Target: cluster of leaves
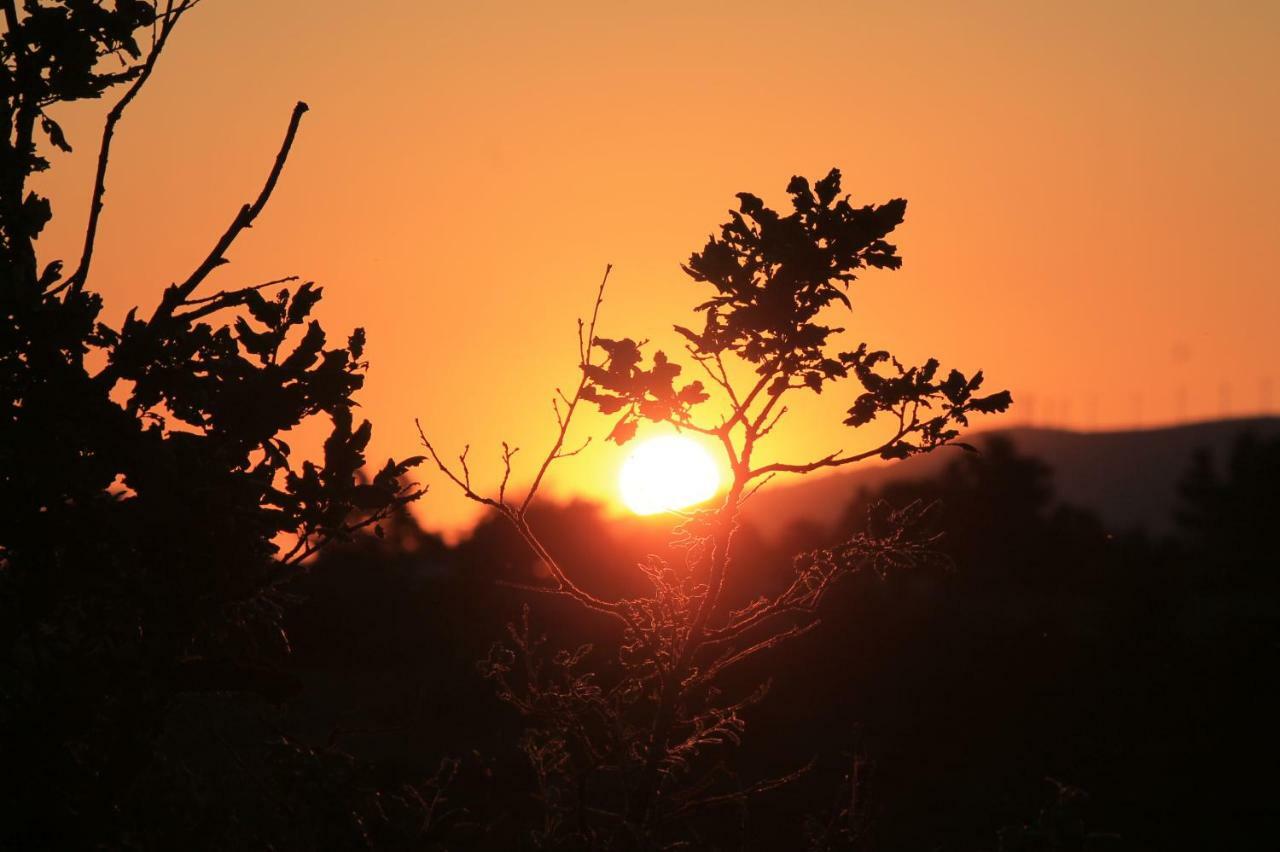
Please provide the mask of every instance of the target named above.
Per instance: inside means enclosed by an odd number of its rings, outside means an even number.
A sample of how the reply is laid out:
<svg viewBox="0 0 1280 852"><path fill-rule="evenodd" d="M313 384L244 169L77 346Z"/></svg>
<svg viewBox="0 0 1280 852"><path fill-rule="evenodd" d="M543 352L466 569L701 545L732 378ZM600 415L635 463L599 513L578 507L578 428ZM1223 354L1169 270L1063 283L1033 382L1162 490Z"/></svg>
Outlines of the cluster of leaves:
<svg viewBox="0 0 1280 852"><path fill-rule="evenodd" d="M804 177L793 177L787 188L795 212L784 216L769 208L755 195L739 192L740 207L701 251L693 254L683 270L696 281L712 284L718 294L694 308L705 314L705 327L699 334L679 325L675 329L690 341L697 356L712 356L733 351L761 371L778 371L801 378L817 390L824 381L839 374L838 364L822 352L831 333L840 331L814 321L821 310L835 302L850 306L846 292L858 269L868 267L895 269L901 265L895 246L884 239L903 220L907 203L900 198L881 205L853 206L847 196L840 198L841 174L835 169L813 186Z"/></svg>
<svg viewBox="0 0 1280 852"><path fill-rule="evenodd" d="M117 0L109 7L104 4L70 0L40 3L35 0L24 0L22 25L13 29L5 53L6 66L11 60L10 51L24 51L30 60L22 69L29 73L19 82L14 79L13 69L6 69L2 94L22 89L24 94L45 105L61 101L99 97L112 86L133 79L139 72L139 66L127 64L142 60L143 52L136 37L137 31L156 22L157 12L153 5L143 0ZM104 71L100 63L105 57L125 55L121 70ZM57 147L66 149L65 143L51 139Z"/></svg>
<svg viewBox="0 0 1280 852"><path fill-rule="evenodd" d="M381 512L394 506L404 494L401 479L422 457L388 462L369 482L362 481L371 423L353 424L353 396L363 384L365 334L357 327L343 347L326 348L327 337L319 321L307 320L323 292L308 281L292 291L282 288L269 300L256 287L195 301L190 309L163 323L146 323L131 310L119 334L104 327L98 334L109 340L108 367L119 380L133 383L127 406L134 415L149 418L152 433L163 437L168 431L166 412L174 421L199 431L261 486L256 501L282 532L291 532L301 541L340 528L353 511ZM308 418L326 413L332 421L321 467L306 459L297 471L290 465L291 447L281 436ZM247 312L217 327L197 319L242 307ZM290 348L291 331L306 329Z"/></svg>
<svg viewBox="0 0 1280 852"><path fill-rule="evenodd" d="M620 445L634 437L640 417L655 422L688 423L691 407L710 399L701 381L696 380L677 388L674 382L683 370L680 365L670 361L662 350L655 352L652 366L647 370L641 368L642 356L639 343L631 339L614 340L596 337L591 343L607 354L603 365L583 364L586 381L581 397L592 402L605 414L624 412L607 437Z"/></svg>
<svg viewBox="0 0 1280 852"><path fill-rule="evenodd" d="M733 355L754 367L766 397L775 400L796 388L821 393L828 383L854 377L863 386L843 422L852 427L864 426L882 414L898 419L896 436L875 454L894 460L953 442L971 414L1004 412L1013 401L1007 390L977 397L984 378L980 370L969 378L955 369L938 381L939 362L932 358L920 367L907 367L885 350L871 350L865 342L852 352L834 352L830 337L844 329L823 325L818 315L832 303L852 307L846 292L862 268L898 269L902 262L888 236L903 220L907 202L898 198L884 204L855 206L841 192L841 173L836 168L812 185L804 177L794 176L788 186L793 212L785 216L765 206L758 196L739 192L740 208L682 269L696 282L713 286L717 294L694 309L705 314L705 328L698 333L677 324L674 329L689 341L689 351L696 360L719 367L719 382L729 393L736 412L721 423L745 422L754 394L744 399L733 395L722 358ZM639 418L693 428L690 407L709 398L700 381L675 390L672 381L682 370L659 350L650 369L643 369L640 345L631 340L598 340L607 357L604 366L583 365L588 381L582 396L608 414L625 410L610 436L620 443L634 436ZM843 461L832 456L823 465Z"/></svg>
<svg viewBox="0 0 1280 852"><path fill-rule="evenodd" d="M900 419L900 435L882 449L880 456L885 459L904 458L954 441L961 434L955 426L968 426L970 413L1003 413L1013 401L1007 389L985 396L974 396L985 380L981 370L968 379L957 370L951 370L945 379L937 380L940 363L930 358L923 366L907 368L885 350L871 351L863 344L855 352L840 353L841 375L851 370L863 386L865 392L857 397L844 423L853 427L866 425L882 414L898 415ZM893 372L887 376L876 370L889 365ZM916 442L906 440L904 435L918 435ZM920 416L922 410L926 412L937 411L933 416Z"/></svg>
<svg viewBox="0 0 1280 852"><path fill-rule="evenodd" d="M23 0L21 21L12 2L5 8L6 32L0 44L0 98L7 102L7 144L0 147L0 172L5 182L6 197L0 208L0 233L8 251L22 250L24 241L36 238L53 213L48 200L35 193L22 194L22 178L49 168L49 160L39 153L33 133L37 124L54 147L70 153L71 147L60 125L47 113L48 108L62 102L99 97L114 85L136 78L142 72L142 51L134 33L157 22L156 8L141 0L118 0L110 8L102 3L66 1L47 3ZM113 70L102 70L102 60L108 56L121 60Z"/></svg>

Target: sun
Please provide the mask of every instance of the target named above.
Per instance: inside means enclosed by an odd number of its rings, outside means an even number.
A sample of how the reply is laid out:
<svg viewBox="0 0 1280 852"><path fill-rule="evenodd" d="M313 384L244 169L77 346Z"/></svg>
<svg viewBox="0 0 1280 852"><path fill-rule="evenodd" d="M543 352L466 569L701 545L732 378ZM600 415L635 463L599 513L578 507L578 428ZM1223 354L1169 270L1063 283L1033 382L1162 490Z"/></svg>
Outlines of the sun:
<svg viewBox="0 0 1280 852"><path fill-rule="evenodd" d="M708 451L696 441L683 436L669 435L646 440L635 447L622 465L619 477L619 489L623 502L634 514L645 515L688 507L707 500L716 493L720 480L716 464Z"/></svg>

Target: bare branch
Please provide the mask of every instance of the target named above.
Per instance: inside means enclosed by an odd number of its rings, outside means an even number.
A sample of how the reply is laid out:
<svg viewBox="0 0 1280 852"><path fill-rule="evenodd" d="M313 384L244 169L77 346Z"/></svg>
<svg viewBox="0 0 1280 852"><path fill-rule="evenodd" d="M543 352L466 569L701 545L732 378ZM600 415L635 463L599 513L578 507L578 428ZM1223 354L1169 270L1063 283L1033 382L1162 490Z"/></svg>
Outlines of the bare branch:
<svg viewBox="0 0 1280 852"><path fill-rule="evenodd" d="M438 469L448 477L464 494L469 500L497 509L503 508L497 501L480 495L472 490L469 483L469 473L465 480L456 475L443 461L432 444L427 438L419 420L415 418L415 422L422 445L427 449Z"/></svg>
<svg viewBox="0 0 1280 852"><path fill-rule="evenodd" d="M762 602L762 605L752 610L741 619L722 628L708 631L703 642L703 647L710 647L723 644L780 615L806 611L802 607L788 603L784 600L785 595Z"/></svg>
<svg viewBox="0 0 1280 852"><path fill-rule="evenodd" d="M881 454L896 442L909 433L911 428L900 426L894 437L874 448L854 455L842 456L839 451L812 462L800 464L772 463L753 470L749 474L750 479L778 472L784 472L806 474L820 469L839 467L859 462Z"/></svg>
<svg viewBox="0 0 1280 852"><path fill-rule="evenodd" d="M732 653L710 665L701 677L703 681L709 682L726 669L753 656L758 653L778 646L791 639L796 638L809 632L820 624L820 620L816 618L806 624L802 625L795 625L785 630L767 637L749 646Z"/></svg>
<svg viewBox="0 0 1280 852"><path fill-rule="evenodd" d="M394 503L376 511L356 523L343 525L339 530L325 534L316 539L311 538L311 534L300 535L297 543L280 561L282 565L290 567L298 565L315 553L330 545L341 537L345 537L379 523L389 518L395 510L408 503L418 499L427 493L427 487L404 492L397 496ZM287 575L280 580L288 580Z"/></svg>
<svg viewBox="0 0 1280 852"><path fill-rule="evenodd" d="M253 203L244 205L204 262L181 284L174 284L167 287L160 301L146 325L153 327L173 317L173 312L184 304L198 304L201 300L189 301L191 294L213 269L227 261L222 256L244 229L251 226L269 199L282 171L291 149L302 117L309 107L300 100L295 106L283 141L266 181ZM109 362L95 377L96 381L112 384L119 376L119 362ZM201 310L198 315L210 314L212 310ZM192 3L184 3L184 8L191 8ZM192 315L188 314L183 318L190 320Z"/></svg>
<svg viewBox="0 0 1280 852"><path fill-rule="evenodd" d="M237 305L244 304L249 293L298 280L298 276L290 276L283 278L231 291L222 291L212 296L185 301L184 306L197 305L202 306L193 310L173 315L173 319L188 323L203 317Z"/></svg>
<svg viewBox="0 0 1280 852"><path fill-rule="evenodd" d="M552 575L558 585L560 590L588 608L614 617L625 623L629 623L619 604L599 598L582 589L567 576L561 567L529 526L521 513L508 511L507 515L521 535Z"/></svg>
<svg viewBox="0 0 1280 852"><path fill-rule="evenodd" d="M297 281L300 277L296 275L291 275L285 277L230 291L223 291L207 297L186 300L183 305L196 305L216 301L216 300L236 297L251 291L256 291Z"/></svg>
<svg viewBox="0 0 1280 852"><path fill-rule="evenodd" d="M717 437L721 435L723 431L723 427L710 428L702 426L682 415L679 419L671 419L671 424L676 427L677 431L685 430L713 437Z"/></svg>
<svg viewBox="0 0 1280 852"><path fill-rule="evenodd" d="M770 473L758 482L753 485L744 495L741 500L745 503L749 499L775 477L776 473Z"/></svg>
<svg viewBox="0 0 1280 852"><path fill-rule="evenodd" d="M747 423L750 409L756 398L765 388L775 376L777 369L776 365L771 365L762 373L760 378L740 404L735 405L733 415L720 428L727 431L732 429L734 425L739 422Z"/></svg>
<svg viewBox="0 0 1280 852"><path fill-rule="evenodd" d="M690 812L720 805L741 804L751 797L783 787L796 781L811 771L815 763L813 759L803 767L780 777L759 782L739 791L711 796L685 803L663 817L664 822L679 818Z"/></svg>
<svg viewBox="0 0 1280 852"><path fill-rule="evenodd" d="M714 383L724 390L734 409L740 408L740 403L734 388L728 378L721 354L716 352L714 356L700 355L691 344L686 345L686 349L694 360L700 365ZM710 362L715 362L718 372L711 369Z"/></svg>
<svg viewBox="0 0 1280 852"><path fill-rule="evenodd" d="M122 97L116 103L108 113L105 121L99 151L89 213L81 256L76 269L54 292L68 286L70 294L75 294L82 290L87 279L94 249L100 216L104 205L105 181L112 142L116 127L128 106L147 82L170 35L180 19L195 4L188 2L181 3L175 8L170 0L163 14L159 32L138 75Z"/></svg>
<svg viewBox="0 0 1280 852"><path fill-rule="evenodd" d="M463 467L463 475L459 476L443 461L423 430L419 421L415 419L420 439L438 468L447 477L471 500L496 510L514 526L522 538L548 570L556 584L556 592L567 595L590 609L609 615L627 623L620 604L599 598L584 590L571 580L527 523L521 506L519 510L504 502L505 478L499 501L483 496L473 490L465 460L469 444L460 457ZM506 456L508 461L514 450L509 450Z"/></svg>
<svg viewBox="0 0 1280 852"><path fill-rule="evenodd" d="M592 443L592 437L588 436L580 446L571 451L558 453L556 457L558 459L571 457L577 455L587 448Z"/></svg>
<svg viewBox="0 0 1280 852"><path fill-rule="evenodd" d="M765 425L761 428L757 435L757 438L762 438L769 434L776 426L789 409L784 405L773 418Z"/></svg>
<svg viewBox="0 0 1280 852"><path fill-rule="evenodd" d="M256 199L251 203L243 206L205 259L184 282L166 288L165 294L152 317L152 322L171 315L173 310L186 301L192 293L215 268L227 262L224 254L245 229L251 227L269 199L278 181L295 139L302 116L309 109L306 103L299 101L293 109L284 139L265 182Z"/></svg>
<svg viewBox="0 0 1280 852"><path fill-rule="evenodd" d="M560 422L557 437L538 470L530 487L518 510L518 515L523 516L537 493L551 463L561 456L560 452L565 440L574 413L588 382L586 367L590 366L590 358L594 346L595 330L605 290L613 264L608 264L599 286L589 325L585 329L582 320L578 320L578 328L581 376L577 389L571 399L565 399L566 410Z"/></svg>
<svg viewBox="0 0 1280 852"><path fill-rule="evenodd" d="M762 431L763 425L768 419L775 406L779 403L787 391L793 389L793 385L788 385L777 393L771 393L768 401L748 426L748 431L754 440L763 436L768 430Z"/></svg>
<svg viewBox="0 0 1280 852"><path fill-rule="evenodd" d="M739 401L728 375L720 352L716 352L714 357L721 377L721 381L731 400L735 406L739 406Z"/></svg>
<svg viewBox="0 0 1280 852"><path fill-rule="evenodd" d="M471 478L467 462L467 457L471 447L467 443L458 458L463 472L463 478L467 489L470 489Z"/></svg>
<svg viewBox="0 0 1280 852"><path fill-rule="evenodd" d="M511 460L515 453L519 451L519 448L511 448L506 441L502 441L503 453L502 457L504 468L504 474L500 485L498 502L505 505L505 494L507 486L511 473Z"/></svg>

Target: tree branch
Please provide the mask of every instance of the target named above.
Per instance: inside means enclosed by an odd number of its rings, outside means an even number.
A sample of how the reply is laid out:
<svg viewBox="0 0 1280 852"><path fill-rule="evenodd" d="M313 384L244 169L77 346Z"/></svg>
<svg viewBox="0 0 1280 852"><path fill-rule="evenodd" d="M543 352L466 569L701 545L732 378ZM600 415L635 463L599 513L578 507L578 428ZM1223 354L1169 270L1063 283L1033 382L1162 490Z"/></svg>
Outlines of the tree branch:
<svg viewBox="0 0 1280 852"><path fill-rule="evenodd" d="M815 761L811 760L804 767L780 777L759 782L739 791L711 796L685 803L663 817L664 823L673 820L693 811L718 805L742 803L751 797L780 788L797 780L812 770Z"/></svg>
<svg viewBox="0 0 1280 852"><path fill-rule="evenodd" d="M608 264L599 286L589 325L583 336L583 323L579 319L579 344L581 376L579 384L572 398L566 400L566 409L562 417L557 413L559 424L557 436L551 449L544 459L528 491L517 512L519 516L523 517L539 488L546 473L552 462L561 457L560 451L563 446L576 406L581 400L583 391L588 383L586 367L590 366L590 360L595 338L594 331L596 327L605 289L613 264Z"/></svg>
<svg viewBox="0 0 1280 852"><path fill-rule="evenodd" d="M806 474L820 469L838 467L862 461L880 454L911 431L901 426L893 438L872 449L850 456L841 456L838 451L813 462L801 464L772 463L753 470L749 474L750 479L773 473L784 472Z"/></svg>
<svg viewBox="0 0 1280 852"><path fill-rule="evenodd" d="M465 471L465 460L463 461L464 469L464 476L460 477L445 463L427 437L418 419L414 420L422 445L427 449L438 469L448 477L464 494L467 498L475 502L500 510L504 508L503 504L479 494L471 488L469 473ZM465 459L465 450L462 458Z"/></svg>
<svg viewBox="0 0 1280 852"><path fill-rule="evenodd" d="M187 2L181 3L175 8L170 0L166 5L159 33L138 75L132 84L108 113L103 129L82 253L76 269L53 293L67 286L69 296L80 292L86 282L93 254L105 192L105 182L111 146L116 128L126 109L147 82L170 35L184 13L190 9L192 4Z"/></svg>
<svg viewBox="0 0 1280 852"><path fill-rule="evenodd" d="M222 291L211 296L198 299L188 299L183 306L200 306L186 312L172 315L175 320L187 323L233 306L244 304L246 298L249 293L275 286L278 286L298 280L298 276L294 275L230 291Z"/></svg>
<svg viewBox="0 0 1280 852"><path fill-rule="evenodd" d="M804 635L822 623L816 618L805 625L794 625L787 629L767 637L749 646L732 653L710 665L701 677L703 681L710 682L722 672L733 665L749 658L762 651L773 648L789 640Z"/></svg>
<svg viewBox="0 0 1280 852"><path fill-rule="evenodd" d="M306 103L299 101L294 107L283 142L264 185L254 201L243 206L207 257L183 283L169 286L151 319L151 323L168 316L187 299L200 283L217 267L227 262L223 255L245 229L251 227L271 196L287 159L297 133L302 116L309 109Z"/></svg>
<svg viewBox="0 0 1280 852"><path fill-rule="evenodd" d="M454 483L468 499L492 508L508 520L542 563L546 566L557 586L553 591L568 595L590 609L613 616L626 623L620 604L599 598L586 591L573 582L528 525L522 510L506 503L504 499L496 500L479 494L471 487L469 473L465 468L462 476L457 475L443 460L426 436L419 421L415 420L421 441L440 471ZM505 496L505 477L500 496ZM509 463L510 454L506 453L505 460Z"/></svg>

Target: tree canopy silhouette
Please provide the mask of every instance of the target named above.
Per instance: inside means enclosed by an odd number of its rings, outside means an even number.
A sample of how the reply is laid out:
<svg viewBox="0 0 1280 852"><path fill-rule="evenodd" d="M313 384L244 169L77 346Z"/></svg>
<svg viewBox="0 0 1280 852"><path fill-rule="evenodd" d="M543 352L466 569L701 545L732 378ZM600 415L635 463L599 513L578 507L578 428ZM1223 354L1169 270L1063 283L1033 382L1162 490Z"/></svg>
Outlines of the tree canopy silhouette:
<svg viewBox="0 0 1280 852"><path fill-rule="evenodd" d="M278 183L307 106L298 102L265 180L193 267L165 288L153 308L132 310L118 327L102 321L103 298L89 286L112 141L127 108L152 74L172 32L196 1L24 2L7 1L0 62L0 419L0 486L10 498L0 519L0 642L7 672L0 689L5 766L28 766L32 776L6 771L5 832L48 845L117 845L123 810L151 764L165 709L178 692L248 690L272 696L289 687L268 668L270 639L283 640L274 620L282 585L318 547L378 521L421 493L402 479L418 459L390 460L369 478L362 473L372 426L351 413L366 370L362 329L335 343L311 315L322 290L293 276L250 286L211 287L237 238L256 221ZM102 97L118 86L125 90L105 116L81 255L68 272L61 259L38 264L37 238L53 213L49 201L28 188L29 179L72 145L51 113L63 104ZM291 429L319 417L330 421L321 461L298 460L285 438Z"/></svg>
<svg viewBox="0 0 1280 852"><path fill-rule="evenodd" d="M552 400L560 428L522 500L508 499L514 448L502 445L503 482L494 497L474 489L466 451L451 465L423 433L422 440L439 469L467 495L508 520L545 567L551 583L541 588L609 618L623 634L614 648L601 653L586 645L542 658L545 641L526 613L481 666L503 697L532 721L521 745L531 761L546 814L535 842L559 848L664 848L689 840L698 815L734 805L794 781L805 769L751 782L737 780L724 761L746 732L744 712L763 698L769 681L736 678L744 663L814 629L823 598L846 576L867 569L882 572L928 560L933 539L921 529L918 507L881 517L872 530L798 558L777 585L735 568L736 536L742 503L776 473L809 473L874 458L897 459L952 443L972 414L1004 411L1012 401L1008 391L978 396L984 376L952 370L941 379L937 359L909 368L886 351L863 344L851 351L834 351L830 337L839 330L821 323L825 307L852 306L846 293L861 269L899 267L896 247L885 239L904 218L905 200L858 207L841 194L841 173L834 169L814 186L797 176L787 185L793 211L783 216L749 193L739 193L739 209L683 268L693 281L714 291L694 309L705 317L701 333L676 325L710 384L682 379L683 367L658 350L649 359L636 339L598 337L596 331L608 269L589 322L579 322L580 379L574 395ZM620 445L634 438L644 421L710 436L720 444L733 477L725 495L712 506L686 514L677 530L677 557L652 557L638 567L650 589L637 597L605 597L583 586L556 558L529 521L529 508L550 465L579 451L564 451L572 417L583 400L617 418L607 438ZM787 412L781 401L797 392L817 393L850 376L860 385L844 423L856 429L883 417L893 425L892 435L866 448L789 462L757 459L758 446ZM737 386L725 361L734 358L748 365L754 378L748 386ZM704 414L714 390L722 407L717 420Z"/></svg>

